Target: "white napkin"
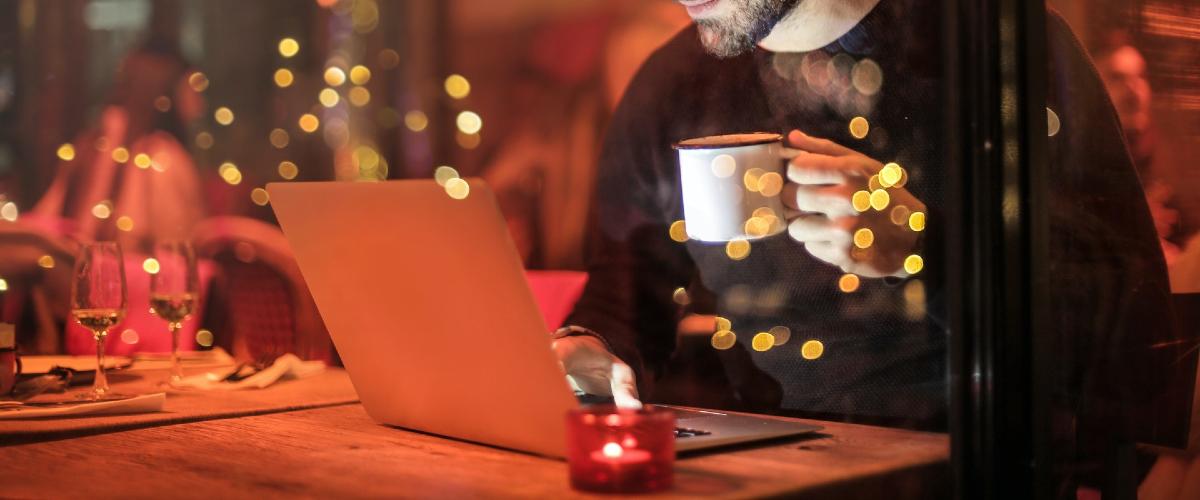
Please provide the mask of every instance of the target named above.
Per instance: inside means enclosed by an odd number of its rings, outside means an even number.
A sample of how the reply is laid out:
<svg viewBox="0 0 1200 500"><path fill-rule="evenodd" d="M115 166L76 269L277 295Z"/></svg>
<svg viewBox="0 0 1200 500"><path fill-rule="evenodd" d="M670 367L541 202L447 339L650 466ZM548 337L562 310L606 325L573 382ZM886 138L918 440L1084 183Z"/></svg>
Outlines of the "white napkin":
<svg viewBox="0 0 1200 500"><path fill-rule="evenodd" d="M156 393L137 396L127 399L108 401L70 403L59 406L23 406L12 403L0 403L0 420L13 419L26 419L56 417L90 416L141 413L157 412L162 410L165 399L165 393Z"/></svg>
<svg viewBox="0 0 1200 500"><path fill-rule="evenodd" d="M290 353L279 357L271 366L237 382L223 382L237 367L219 372L212 372L186 377L175 383L176 387L206 390L224 390L261 389L271 385L277 381L284 380L305 378L323 372L326 364L322 361L304 361Z"/></svg>

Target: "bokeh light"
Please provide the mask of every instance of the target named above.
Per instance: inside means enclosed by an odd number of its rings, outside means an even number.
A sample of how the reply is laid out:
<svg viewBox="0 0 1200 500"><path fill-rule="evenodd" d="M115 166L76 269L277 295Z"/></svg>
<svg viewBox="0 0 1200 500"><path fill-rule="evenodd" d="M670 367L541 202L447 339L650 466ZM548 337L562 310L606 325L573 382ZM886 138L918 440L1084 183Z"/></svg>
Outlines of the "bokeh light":
<svg viewBox="0 0 1200 500"><path fill-rule="evenodd" d="M469 194L470 188L469 184L464 180L460 178L451 178L445 183L444 188L447 194L452 198L461 200L466 198Z"/></svg>
<svg viewBox="0 0 1200 500"><path fill-rule="evenodd" d="M736 160L731 156L727 154L720 154L713 158L710 167L714 176L721 178L727 178L733 175L736 170Z"/></svg>
<svg viewBox="0 0 1200 500"><path fill-rule="evenodd" d="M282 161L277 168L278 173L280 177L286 180L291 180L297 177L299 170L297 165L290 161Z"/></svg>
<svg viewBox="0 0 1200 500"><path fill-rule="evenodd" d="M683 220L676 220L671 225L669 229L669 235L673 241L681 243L688 241L689 237L686 231L686 222Z"/></svg>
<svg viewBox="0 0 1200 500"><path fill-rule="evenodd" d="M278 50L281 55L286 58L290 58L296 55L300 48L299 42L292 38L288 37L280 40L278 44Z"/></svg>
<svg viewBox="0 0 1200 500"><path fill-rule="evenodd" d="M331 108L337 105L340 100L340 97L337 91L331 88L325 88L319 92L318 97L319 102L326 108Z"/></svg>
<svg viewBox="0 0 1200 500"><path fill-rule="evenodd" d="M112 213L112 202L108 200L104 200L93 206L91 212L93 216L99 219L108 219Z"/></svg>
<svg viewBox="0 0 1200 500"><path fill-rule="evenodd" d="M274 73L273 78L275 85L281 88L286 88L292 85L294 81L294 76L291 70L284 68L279 68Z"/></svg>
<svg viewBox="0 0 1200 500"><path fill-rule="evenodd" d="M1047 107L1046 109L1047 113L1047 128L1048 136L1051 137L1056 136L1059 132L1061 128L1061 122L1059 116L1051 108Z"/></svg>
<svg viewBox="0 0 1200 500"><path fill-rule="evenodd" d="M161 269L161 265L155 258L151 257L145 259L142 264L142 269L147 273L152 275L157 274Z"/></svg>
<svg viewBox="0 0 1200 500"><path fill-rule="evenodd" d="M855 116L849 123L849 133L856 139L863 139L868 135L869 129L869 123L867 119L861 116Z"/></svg>
<svg viewBox="0 0 1200 500"><path fill-rule="evenodd" d="M17 205L14 202L8 201L0 204L0 218L10 222L14 222L18 219L19 213Z"/></svg>
<svg viewBox="0 0 1200 500"><path fill-rule="evenodd" d="M394 69L400 64L400 56L398 52L391 48L379 51L378 58L379 65L384 69Z"/></svg>
<svg viewBox="0 0 1200 500"><path fill-rule="evenodd" d="M197 134L195 139L195 143L198 148L206 150L211 148L214 143L214 138L210 133L206 132L201 132Z"/></svg>
<svg viewBox="0 0 1200 500"><path fill-rule="evenodd" d="M197 71L191 73L188 78L189 85L195 92L204 92L209 86L210 82L204 73Z"/></svg>
<svg viewBox="0 0 1200 500"><path fill-rule="evenodd" d="M350 89L347 97L351 104L357 107L362 107L367 105L370 101L371 95L368 89L360 86L357 86Z"/></svg>
<svg viewBox="0 0 1200 500"><path fill-rule="evenodd" d="M139 153L134 157L133 162L137 167L142 169L146 169L150 167L152 163L150 156L144 153Z"/></svg>
<svg viewBox="0 0 1200 500"><path fill-rule="evenodd" d="M911 212L907 206L903 205L896 205L890 212L889 217L892 223L896 225L904 225L908 222Z"/></svg>
<svg viewBox="0 0 1200 500"><path fill-rule="evenodd" d="M163 96L158 96L154 101L153 105L157 111L162 112L167 112L171 109L172 103L169 97Z"/></svg>
<svg viewBox="0 0 1200 500"><path fill-rule="evenodd" d="M784 183L782 176L778 173L774 172L769 172L759 176L757 184L757 191L764 196L770 197L778 195L781 191Z"/></svg>
<svg viewBox="0 0 1200 500"><path fill-rule="evenodd" d="M219 176L227 183L231 185L239 185L243 178L242 174L236 164L229 162L224 162L218 169Z"/></svg>
<svg viewBox="0 0 1200 500"><path fill-rule="evenodd" d="M851 199L853 208L859 212L866 212L871 206L871 193L867 191L858 191L853 194Z"/></svg>
<svg viewBox="0 0 1200 500"><path fill-rule="evenodd" d="M316 116L310 113L305 113L298 120L298 125L300 129L307 133L313 133L318 129L320 122Z"/></svg>
<svg viewBox="0 0 1200 500"><path fill-rule="evenodd" d="M206 329L199 329L195 335L195 339L198 345L205 347L211 347L214 341L214 337L212 332Z"/></svg>
<svg viewBox="0 0 1200 500"><path fill-rule="evenodd" d="M462 111L457 115L456 124L459 130L465 134L474 134L479 133L482 127L482 119L477 113L470 111Z"/></svg>
<svg viewBox="0 0 1200 500"><path fill-rule="evenodd" d="M116 225L119 230L126 232L132 231L134 227L134 222L132 218L128 216L120 216L117 220Z"/></svg>
<svg viewBox="0 0 1200 500"><path fill-rule="evenodd" d="M759 180L766 172L760 168L755 167L747 169L743 176L743 183L746 189L752 192L757 192L759 188Z"/></svg>
<svg viewBox="0 0 1200 500"><path fill-rule="evenodd" d="M860 278L854 274L848 273L842 275L839 279L838 284L839 290L845 293L851 293L857 291L860 286Z"/></svg>
<svg viewBox="0 0 1200 500"><path fill-rule="evenodd" d="M872 230L868 228L860 228L853 233L853 243L858 248L864 249L870 247L874 241L874 235Z"/></svg>
<svg viewBox="0 0 1200 500"><path fill-rule="evenodd" d="M801 354L804 359L811 360L815 360L819 358L823 355L824 349L823 343L818 340L812 339L814 340L809 340L803 343L801 347Z"/></svg>
<svg viewBox="0 0 1200 500"><path fill-rule="evenodd" d="M677 304L684 306L690 304L690 298L687 291L684 287L677 287L674 291L672 295L672 300Z"/></svg>
<svg viewBox="0 0 1200 500"><path fill-rule="evenodd" d="M729 241L726 245L726 255L731 259L737 261L743 260L749 256L751 249L749 241L742 239L736 239Z"/></svg>
<svg viewBox="0 0 1200 500"><path fill-rule="evenodd" d="M769 331L774 341L774 346L778 347L787 343L791 336L791 330L785 326L774 326Z"/></svg>
<svg viewBox="0 0 1200 500"><path fill-rule="evenodd" d="M54 258L49 255L42 255L36 261L38 266L45 269L52 269L56 266L56 262Z"/></svg>
<svg viewBox="0 0 1200 500"><path fill-rule="evenodd" d="M345 73L342 69L332 65L331 67L327 68L323 76L325 81L329 86L334 87L339 86L346 82L346 77Z"/></svg>
<svg viewBox="0 0 1200 500"><path fill-rule="evenodd" d="M923 268L923 259L920 255L912 254L905 259L903 265L905 271L910 275L919 273Z"/></svg>
<svg viewBox="0 0 1200 500"><path fill-rule="evenodd" d="M711 338L711 344L715 349L722 350L726 350L732 348L736 343L736 334L729 330L721 330L714 333Z"/></svg>
<svg viewBox="0 0 1200 500"><path fill-rule="evenodd" d="M925 213L917 211L910 214L908 218L908 226L914 231L922 231L925 229L926 221Z"/></svg>
<svg viewBox="0 0 1200 500"><path fill-rule="evenodd" d="M425 130L428 125L428 118L424 112L417 110L413 110L406 113L404 117L405 126L411 131L418 132Z"/></svg>
<svg viewBox="0 0 1200 500"><path fill-rule="evenodd" d="M728 330L732 330L732 324L730 320L724 317L718 316L714 316L714 331Z"/></svg>
<svg viewBox="0 0 1200 500"><path fill-rule="evenodd" d="M56 152L57 157L61 160L66 161L71 161L75 159L76 153L75 149L73 145L69 143L65 143L60 145Z"/></svg>
<svg viewBox="0 0 1200 500"><path fill-rule="evenodd" d="M471 91L471 87L469 81L461 75L457 74L452 74L445 79L444 84L445 93L455 99L462 99L467 97Z"/></svg>
<svg viewBox="0 0 1200 500"><path fill-rule="evenodd" d="M118 163L126 163L129 159L129 152L126 148L122 147L118 147L113 149L110 156L111 156L112 160Z"/></svg>
<svg viewBox="0 0 1200 500"><path fill-rule="evenodd" d="M351 82L356 85L364 85L370 81L372 75L370 70L366 66L360 65L356 65L351 68L349 76Z"/></svg>
<svg viewBox="0 0 1200 500"><path fill-rule="evenodd" d="M751 338L751 346L755 351L764 352L775 346L775 338L769 332L759 332Z"/></svg>
<svg viewBox="0 0 1200 500"><path fill-rule="evenodd" d="M446 182L451 179L460 178L459 173L452 167L444 165L437 167L434 171L434 178L438 185L445 186Z"/></svg>
<svg viewBox="0 0 1200 500"><path fill-rule="evenodd" d="M877 189L870 194L870 206L877 211L882 211L890 204L890 196L886 190L882 189Z"/></svg>
<svg viewBox="0 0 1200 500"><path fill-rule="evenodd" d="M897 163L888 163L880 170L879 175L881 185L886 188L891 187L900 182L902 175L902 169Z"/></svg>
<svg viewBox="0 0 1200 500"><path fill-rule="evenodd" d="M123 343L130 344L137 344L139 341L139 336L137 332L133 329L126 329L120 333L120 339Z"/></svg>
<svg viewBox="0 0 1200 500"><path fill-rule="evenodd" d="M279 128L274 128L269 134L269 141L274 148L281 149L287 147L290 141L290 137L286 130Z"/></svg>
<svg viewBox="0 0 1200 500"><path fill-rule="evenodd" d="M269 202L269 194L265 189L261 188L254 188L250 194L251 199L253 203L260 206L266 206Z"/></svg>
<svg viewBox="0 0 1200 500"><path fill-rule="evenodd" d="M214 118L217 123L224 126L228 126L233 122L235 118L234 114L230 108L222 106L217 108L214 113Z"/></svg>

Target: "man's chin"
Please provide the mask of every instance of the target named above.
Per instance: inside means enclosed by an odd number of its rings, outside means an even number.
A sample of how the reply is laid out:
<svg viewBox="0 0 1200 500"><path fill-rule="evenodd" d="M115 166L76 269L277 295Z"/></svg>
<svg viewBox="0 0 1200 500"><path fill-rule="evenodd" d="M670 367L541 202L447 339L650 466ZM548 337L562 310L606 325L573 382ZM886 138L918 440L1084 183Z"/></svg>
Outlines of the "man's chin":
<svg viewBox="0 0 1200 500"><path fill-rule="evenodd" d="M753 48L754 42L746 37L741 37L729 32L707 24L702 20L697 20L700 41L706 52L719 58L731 58L745 53Z"/></svg>

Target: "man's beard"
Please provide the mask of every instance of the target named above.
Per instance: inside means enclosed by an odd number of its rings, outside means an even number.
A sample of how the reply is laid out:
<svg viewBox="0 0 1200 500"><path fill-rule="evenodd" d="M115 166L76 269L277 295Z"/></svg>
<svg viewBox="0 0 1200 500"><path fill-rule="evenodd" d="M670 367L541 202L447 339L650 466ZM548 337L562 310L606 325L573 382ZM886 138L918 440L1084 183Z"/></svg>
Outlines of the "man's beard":
<svg viewBox="0 0 1200 500"><path fill-rule="evenodd" d="M718 57L725 58L737 56L750 50L758 42L768 35L775 25L799 0L723 0L735 4L730 15L722 18L706 19L697 20L701 41L707 51Z"/></svg>

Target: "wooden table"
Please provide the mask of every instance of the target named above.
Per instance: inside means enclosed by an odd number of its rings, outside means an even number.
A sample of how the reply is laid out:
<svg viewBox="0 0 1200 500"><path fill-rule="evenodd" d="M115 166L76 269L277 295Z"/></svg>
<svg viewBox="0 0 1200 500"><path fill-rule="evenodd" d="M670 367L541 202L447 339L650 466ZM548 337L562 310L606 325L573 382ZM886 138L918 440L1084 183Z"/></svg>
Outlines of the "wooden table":
<svg viewBox="0 0 1200 500"><path fill-rule="evenodd" d="M378 425L370 419L358 402L315 408L177 423L0 447L0 495L7 497L148 497L152 496L237 498L288 497L519 497L554 498L587 496L569 489L565 462ZM808 438L681 458L676 463L676 488L663 497L759 497L803 494L804 498L924 498L949 496L948 441L946 435L828 422L812 422L826 427L820 434Z"/></svg>

